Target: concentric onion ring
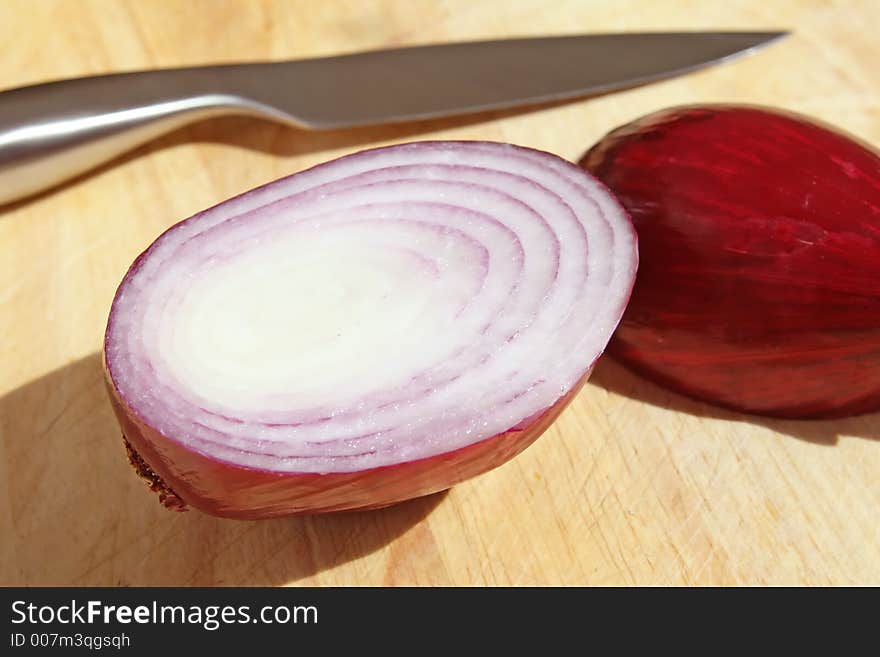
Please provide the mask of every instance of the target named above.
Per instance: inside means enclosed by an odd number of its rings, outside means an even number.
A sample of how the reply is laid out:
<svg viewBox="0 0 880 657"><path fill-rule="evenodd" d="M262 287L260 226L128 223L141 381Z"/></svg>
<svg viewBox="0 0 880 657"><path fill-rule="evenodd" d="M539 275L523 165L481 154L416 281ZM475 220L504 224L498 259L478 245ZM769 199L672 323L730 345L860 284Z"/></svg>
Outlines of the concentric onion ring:
<svg viewBox="0 0 880 657"><path fill-rule="evenodd" d="M482 142L421 142L365 151L317 166L222 203L168 229L135 261L122 282L112 306L105 339L105 364L111 396L126 437L141 458L184 502L217 515L250 517L380 506L441 490L506 461L536 439L583 383L623 314L637 267L636 239L629 218L609 192L578 167L550 154L505 144Z"/></svg>

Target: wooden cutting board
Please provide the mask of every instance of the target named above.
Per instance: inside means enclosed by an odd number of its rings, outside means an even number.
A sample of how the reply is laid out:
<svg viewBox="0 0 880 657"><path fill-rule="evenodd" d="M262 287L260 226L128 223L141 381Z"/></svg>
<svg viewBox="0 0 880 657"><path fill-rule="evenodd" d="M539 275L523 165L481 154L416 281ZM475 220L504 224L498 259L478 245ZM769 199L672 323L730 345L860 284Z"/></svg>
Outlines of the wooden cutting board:
<svg viewBox="0 0 880 657"><path fill-rule="evenodd" d="M609 129L647 112L682 103L735 101L774 105L816 116L880 145L880 47L870 26L880 25L880 3L788 0L727 2L547 1L252 2L240 1L3 0L0 11L0 89L68 76L163 66L328 55L336 52L454 40L581 32L692 29L794 29L794 36L752 57L652 86L530 113L500 113L402 126L311 134L249 119L223 118L180 130L52 193L0 210L0 584L210 585L219 584L421 585L544 584L880 584L880 416L825 422L770 421L715 410L645 383L606 358L575 402L536 444L508 465L445 493L376 512L241 523L163 510L129 469L102 385L99 348L112 294L131 260L171 223L250 187L363 147L422 138L489 139L520 143L576 159Z"/></svg>

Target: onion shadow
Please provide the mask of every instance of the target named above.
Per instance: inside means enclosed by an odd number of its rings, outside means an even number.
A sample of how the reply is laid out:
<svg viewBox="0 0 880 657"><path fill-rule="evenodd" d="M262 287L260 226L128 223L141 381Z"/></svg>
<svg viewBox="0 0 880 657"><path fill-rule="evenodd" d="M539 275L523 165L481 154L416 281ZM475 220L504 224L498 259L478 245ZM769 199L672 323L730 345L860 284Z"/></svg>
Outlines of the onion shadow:
<svg viewBox="0 0 880 657"><path fill-rule="evenodd" d="M741 413L714 406L667 389L641 376L607 354L599 361L588 383L602 388L610 392L656 406L696 416L726 420L732 422L744 422L766 427L778 433L816 444L834 446L842 436L876 440L880 440L880 413L875 413L834 419L806 420L781 419Z"/></svg>
<svg viewBox="0 0 880 657"><path fill-rule="evenodd" d="M0 398L0 474L7 496L0 495L0 586L154 586L277 585L297 582L382 549L426 518L446 496L443 492L378 510L249 521L218 519L193 510L181 514L164 509L128 463L118 426L105 393L100 355L92 354L27 384ZM395 577L393 571L378 572L374 585ZM357 584L333 578L333 584Z"/></svg>

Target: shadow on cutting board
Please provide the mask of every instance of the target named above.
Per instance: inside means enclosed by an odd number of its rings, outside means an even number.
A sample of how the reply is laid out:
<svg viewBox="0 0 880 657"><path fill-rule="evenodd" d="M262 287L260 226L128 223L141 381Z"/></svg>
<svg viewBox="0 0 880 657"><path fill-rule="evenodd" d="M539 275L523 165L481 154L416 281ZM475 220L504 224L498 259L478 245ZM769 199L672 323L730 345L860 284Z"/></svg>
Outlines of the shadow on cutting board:
<svg viewBox="0 0 880 657"><path fill-rule="evenodd" d="M256 521L237 521L214 518L194 510L181 514L165 510L128 464L118 427L106 396L99 354L93 354L36 380L0 398L0 475L7 490L8 508L0 507L0 532L4 544L0 550L0 585L277 585L304 579L383 548L428 516L446 495L440 493L380 510ZM369 572L370 582L381 584L383 573ZM390 569L384 579L393 584Z"/></svg>
<svg viewBox="0 0 880 657"><path fill-rule="evenodd" d="M880 441L880 413L827 420L796 420L769 418L730 411L697 401L668 390L637 375L618 362L607 356L601 359L590 378L589 383L614 393L656 406L696 416L749 423L766 427L774 431L813 443L832 446L836 444L840 436L849 436Z"/></svg>

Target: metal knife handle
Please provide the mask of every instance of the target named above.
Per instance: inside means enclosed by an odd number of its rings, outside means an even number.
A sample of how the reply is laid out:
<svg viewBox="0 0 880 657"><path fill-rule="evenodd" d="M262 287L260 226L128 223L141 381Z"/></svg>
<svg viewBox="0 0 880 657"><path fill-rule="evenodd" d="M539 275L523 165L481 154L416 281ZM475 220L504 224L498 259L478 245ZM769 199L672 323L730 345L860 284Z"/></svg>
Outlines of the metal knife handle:
<svg viewBox="0 0 880 657"><path fill-rule="evenodd" d="M193 121L222 114L252 114L291 123L289 116L253 99L249 92L253 84L253 65L243 64L116 74L47 83L0 92L0 205L37 193L93 168L137 146Z"/></svg>

